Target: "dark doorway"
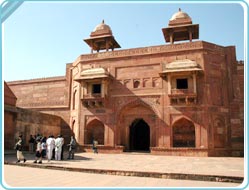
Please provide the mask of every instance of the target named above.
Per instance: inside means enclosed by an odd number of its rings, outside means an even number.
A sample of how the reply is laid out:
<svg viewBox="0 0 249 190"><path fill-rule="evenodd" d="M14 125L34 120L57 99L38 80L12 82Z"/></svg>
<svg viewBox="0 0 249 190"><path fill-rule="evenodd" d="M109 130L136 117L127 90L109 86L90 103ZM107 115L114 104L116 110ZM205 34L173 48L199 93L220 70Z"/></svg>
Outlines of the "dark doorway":
<svg viewBox="0 0 249 190"><path fill-rule="evenodd" d="M150 143L150 129L147 123L142 119L135 119L131 125L130 128L130 150L133 151L149 151Z"/></svg>

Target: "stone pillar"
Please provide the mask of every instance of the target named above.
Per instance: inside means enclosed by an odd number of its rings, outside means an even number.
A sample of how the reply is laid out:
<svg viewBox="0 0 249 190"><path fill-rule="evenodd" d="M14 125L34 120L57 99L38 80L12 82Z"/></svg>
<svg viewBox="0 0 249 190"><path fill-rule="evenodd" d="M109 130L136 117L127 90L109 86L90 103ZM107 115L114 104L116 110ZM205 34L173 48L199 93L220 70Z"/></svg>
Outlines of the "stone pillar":
<svg viewBox="0 0 249 190"><path fill-rule="evenodd" d="M169 73L167 77L168 89L168 94L171 94L171 75Z"/></svg>
<svg viewBox="0 0 249 190"><path fill-rule="evenodd" d="M197 93L196 80L196 73L194 71L193 76L193 83L194 93Z"/></svg>
<svg viewBox="0 0 249 190"><path fill-rule="evenodd" d="M91 53L93 53L93 41L91 41Z"/></svg>
<svg viewBox="0 0 249 190"><path fill-rule="evenodd" d="M188 29L189 33L189 39L191 43L192 41L192 29L190 28Z"/></svg>
<svg viewBox="0 0 249 190"><path fill-rule="evenodd" d="M196 148L200 148L201 146L201 126L197 124L195 124L195 134L196 138L195 136L195 142Z"/></svg>
<svg viewBox="0 0 249 190"><path fill-rule="evenodd" d="M104 80L101 80L101 97L104 98L105 96L105 84Z"/></svg>
<svg viewBox="0 0 249 190"><path fill-rule="evenodd" d="M108 146L114 146L114 131L113 129L112 131L113 127L112 125L105 125L105 144L103 145Z"/></svg>
<svg viewBox="0 0 249 190"><path fill-rule="evenodd" d="M82 85L81 90L82 88L81 92L81 96L79 97L83 98L84 98L84 97L87 93L87 83L86 82L82 82L81 85Z"/></svg>
<svg viewBox="0 0 249 190"><path fill-rule="evenodd" d="M174 42L173 37L173 33L170 33L170 43L173 44Z"/></svg>
<svg viewBox="0 0 249 190"><path fill-rule="evenodd" d="M108 41L109 40L105 39L106 51L109 51Z"/></svg>

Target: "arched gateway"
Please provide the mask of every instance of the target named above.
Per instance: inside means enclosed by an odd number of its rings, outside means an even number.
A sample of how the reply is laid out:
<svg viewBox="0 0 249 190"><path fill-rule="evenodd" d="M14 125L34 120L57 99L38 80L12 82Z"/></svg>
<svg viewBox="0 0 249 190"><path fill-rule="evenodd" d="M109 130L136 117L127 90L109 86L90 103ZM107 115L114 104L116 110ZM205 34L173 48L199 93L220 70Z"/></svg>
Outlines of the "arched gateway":
<svg viewBox="0 0 249 190"><path fill-rule="evenodd" d="M137 102L134 104L129 104L123 107L123 108L119 113L117 120L118 120L116 134L116 144L119 145L124 146L125 151L150 151L150 147L156 146L156 127L158 123L158 118L155 112L151 109L152 108L144 103Z"/></svg>

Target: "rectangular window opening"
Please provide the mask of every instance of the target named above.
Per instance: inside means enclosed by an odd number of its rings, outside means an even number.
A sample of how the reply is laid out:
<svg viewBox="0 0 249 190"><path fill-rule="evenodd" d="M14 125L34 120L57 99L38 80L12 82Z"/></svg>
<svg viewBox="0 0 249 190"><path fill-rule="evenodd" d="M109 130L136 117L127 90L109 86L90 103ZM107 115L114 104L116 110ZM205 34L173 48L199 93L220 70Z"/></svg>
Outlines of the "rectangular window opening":
<svg viewBox="0 0 249 190"><path fill-rule="evenodd" d="M178 89L188 89L188 79L186 78L182 79L176 79L177 90Z"/></svg>
<svg viewBox="0 0 249 190"><path fill-rule="evenodd" d="M101 92L101 84L93 84L92 89L92 93L95 94L100 94Z"/></svg>

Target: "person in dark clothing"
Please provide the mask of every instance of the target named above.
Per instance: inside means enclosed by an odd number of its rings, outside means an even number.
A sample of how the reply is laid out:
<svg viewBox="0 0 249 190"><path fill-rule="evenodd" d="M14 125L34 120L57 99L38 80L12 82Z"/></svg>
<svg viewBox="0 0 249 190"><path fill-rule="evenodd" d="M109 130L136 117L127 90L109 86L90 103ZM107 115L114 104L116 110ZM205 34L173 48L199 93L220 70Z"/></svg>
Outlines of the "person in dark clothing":
<svg viewBox="0 0 249 190"><path fill-rule="evenodd" d="M60 135L61 140L62 144L61 155L61 160L63 160L64 149L63 144L64 146L64 139L62 135Z"/></svg>
<svg viewBox="0 0 249 190"><path fill-rule="evenodd" d="M42 163L42 150L41 141L39 137L36 142L37 142L36 153L36 155L35 153L36 158L34 162L35 163L43 164ZM39 162L36 161L40 160L39 161Z"/></svg>
<svg viewBox="0 0 249 190"><path fill-rule="evenodd" d="M18 142L14 145L16 146L14 147L17 152L17 159L16 163L19 163L22 159L25 164L26 160L24 156L23 155L22 151L23 145L22 136L21 134L18 138Z"/></svg>
<svg viewBox="0 0 249 190"><path fill-rule="evenodd" d="M93 151L94 153L98 153L97 147L98 143L99 142L93 139L92 146Z"/></svg>
<svg viewBox="0 0 249 190"><path fill-rule="evenodd" d="M67 146L69 147L69 152L67 160L68 159L74 159L74 155L76 146L76 141L74 137L75 136L71 136L71 138L70 142Z"/></svg>
<svg viewBox="0 0 249 190"><path fill-rule="evenodd" d="M52 156L51 160L55 160L55 146L53 146L52 152ZM51 135L51 139L52 137L55 141L54 135Z"/></svg>
<svg viewBox="0 0 249 190"><path fill-rule="evenodd" d="M30 134L29 145L29 152L33 152L34 151L34 147L35 139L32 134L31 136Z"/></svg>
<svg viewBox="0 0 249 190"><path fill-rule="evenodd" d="M44 137L41 139L41 143L42 153L41 151L42 158L46 158L47 149L46 142L46 137Z"/></svg>

